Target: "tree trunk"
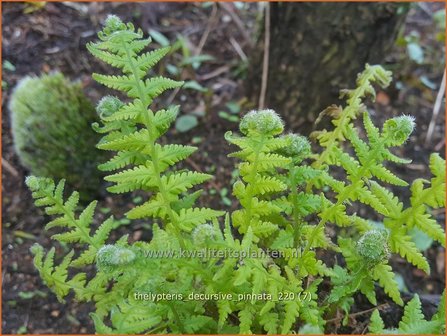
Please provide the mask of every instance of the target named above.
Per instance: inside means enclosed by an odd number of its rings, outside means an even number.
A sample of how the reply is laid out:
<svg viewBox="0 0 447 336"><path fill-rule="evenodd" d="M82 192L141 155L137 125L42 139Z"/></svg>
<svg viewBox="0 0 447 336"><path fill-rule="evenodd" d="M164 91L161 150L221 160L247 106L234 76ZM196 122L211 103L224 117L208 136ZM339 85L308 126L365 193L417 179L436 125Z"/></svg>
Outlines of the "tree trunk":
<svg viewBox="0 0 447 336"><path fill-rule="evenodd" d="M267 88L265 99L265 107L272 108L284 117L289 127L307 134L312 130L312 126L319 113L331 104L340 104L338 97L340 89L353 88L357 74L362 71L366 63L374 64L383 62L385 56L395 40L399 28L407 11L405 5L393 3L271 3L270 26L270 41ZM248 95L257 105L260 92L262 72L264 37L260 37L259 42L252 55L252 60L247 82Z"/></svg>

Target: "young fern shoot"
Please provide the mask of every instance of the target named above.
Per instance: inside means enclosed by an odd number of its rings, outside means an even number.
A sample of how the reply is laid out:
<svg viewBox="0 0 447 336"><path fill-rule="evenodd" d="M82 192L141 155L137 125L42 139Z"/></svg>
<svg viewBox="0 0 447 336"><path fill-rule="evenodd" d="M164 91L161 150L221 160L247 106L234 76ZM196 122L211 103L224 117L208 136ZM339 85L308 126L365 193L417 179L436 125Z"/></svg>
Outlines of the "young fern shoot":
<svg viewBox="0 0 447 336"><path fill-rule="evenodd" d="M167 130L178 114L178 106L153 112L150 107L154 99L167 89L180 87L183 83L162 77L147 78L147 72L164 56L168 53L169 48L164 48L142 54L143 49L149 45L150 39L144 39L141 30L135 30L132 24L125 24L116 16L109 16L103 30L98 34L100 41L96 43L88 43L87 48L94 56L111 65L122 70L123 76L93 74L94 79L105 86L124 92L132 101L126 104L115 97L106 97L97 105L104 126L96 130L106 134L98 145L99 149L115 151L115 156L99 168L105 171L120 171L106 177L106 180L115 184L107 189L114 193L130 192L136 190L152 191L152 195L148 201L128 212L127 216L132 219L150 217L163 219L165 225L165 229L176 236L182 248L186 248L182 231L190 232L198 225L215 218L224 213L210 209L190 207L201 193L188 193L189 188L211 179L211 175L185 170L181 171L169 170L174 165L192 154L197 148L181 145L162 145L156 142Z"/></svg>

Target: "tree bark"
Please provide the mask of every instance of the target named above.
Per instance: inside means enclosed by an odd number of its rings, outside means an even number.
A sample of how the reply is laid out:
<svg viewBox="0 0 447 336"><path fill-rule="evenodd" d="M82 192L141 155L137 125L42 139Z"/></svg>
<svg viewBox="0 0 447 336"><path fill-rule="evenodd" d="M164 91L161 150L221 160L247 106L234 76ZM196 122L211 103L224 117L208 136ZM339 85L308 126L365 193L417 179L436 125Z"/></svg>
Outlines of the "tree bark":
<svg viewBox="0 0 447 336"><path fill-rule="evenodd" d="M270 26L270 40L267 87L265 99L267 107L275 110L284 117L289 127L307 134L312 130L312 126L319 113L331 104L340 104L338 97L340 89L353 88L358 73L362 71L366 63L374 64L383 62L388 50L393 44L400 26L403 21L407 10L402 4L390 3L271 3ZM261 85L264 38L262 35L251 57L251 67L248 74L247 87L248 96L257 104Z"/></svg>

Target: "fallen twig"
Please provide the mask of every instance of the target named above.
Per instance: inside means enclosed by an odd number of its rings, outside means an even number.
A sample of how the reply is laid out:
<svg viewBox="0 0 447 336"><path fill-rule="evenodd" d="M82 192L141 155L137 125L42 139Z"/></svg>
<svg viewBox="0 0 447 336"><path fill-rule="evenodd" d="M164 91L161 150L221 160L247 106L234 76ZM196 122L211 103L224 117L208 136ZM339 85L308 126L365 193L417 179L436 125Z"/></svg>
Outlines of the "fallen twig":
<svg viewBox="0 0 447 336"><path fill-rule="evenodd" d="M439 152L443 146L444 146L446 142L445 138L441 138L443 139L434 147L434 151L437 152Z"/></svg>
<svg viewBox="0 0 447 336"><path fill-rule="evenodd" d="M230 16L238 28L244 38L245 42L252 48L253 44L249 34L248 33L246 28L243 23L239 17L235 12L230 4L223 2L218 2L218 3Z"/></svg>
<svg viewBox="0 0 447 336"><path fill-rule="evenodd" d="M373 308L372 308L362 311L350 314L349 313L349 318L350 318L366 314L375 310L376 309L380 309L384 308L390 305L387 303L383 303L385 304L382 304ZM326 323L337 322L343 319L344 317L345 316L340 316L342 317L339 317L327 320Z"/></svg>
<svg viewBox="0 0 447 336"><path fill-rule="evenodd" d="M205 81L218 76L230 70L230 66L226 65L224 66L222 66L210 72L200 76L196 76L199 81Z"/></svg>
<svg viewBox="0 0 447 336"><path fill-rule="evenodd" d="M15 177L18 177L19 175L18 171L5 159L2 156L2 167L3 167Z"/></svg>
<svg viewBox="0 0 447 336"><path fill-rule="evenodd" d="M241 58L243 61L247 61L247 59L248 59L246 55L237 41L232 37L230 37L230 42L233 47L237 53Z"/></svg>
<svg viewBox="0 0 447 336"><path fill-rule="evenodd" d="M199 55L202 51L203 48L210 33L212 27L215 23L217 16L217 5L213 4L212 12L211 15L204 32L200 40L197 48L195 51L195 55Z"/></svg>
<svg viewBox="0 0 447 336"><path fill-rule="evenodd" d="M61 3L63 5L73 9L77 11L83 15L86 15L88 12L88 6L83 4L75 3L69 1L65 1Z"/></svg>
<svg viewBox="0 0 447 336"><path fill-rule="evenodd" d="M268 73L269 58L270 36L270 4L266 2L265 19L264 50L263 61L263 65L262 78L260 95L259 100L259 108L263 110L265 103L265 99L267 87Z"/></svg>
<svg viewBox="0 0 447 336"><path fill-rule="evenodd" d="M430 122L425 141L426 146L430 142L433 134L436 123L436 120L440 110L442 102L442 100L445 94L446 82L446 73L444 69L444 72L440 87L437 95L435 103L433 109L432 117Z"/></svg>
<svg viewBox="0 0 447 336"><path fill-rule="evenodd" d="M180 91L180 88L175 88L174 90L169 96L166 101L166 105L168 106L172 104L173 101L177 95Z"/></svg>

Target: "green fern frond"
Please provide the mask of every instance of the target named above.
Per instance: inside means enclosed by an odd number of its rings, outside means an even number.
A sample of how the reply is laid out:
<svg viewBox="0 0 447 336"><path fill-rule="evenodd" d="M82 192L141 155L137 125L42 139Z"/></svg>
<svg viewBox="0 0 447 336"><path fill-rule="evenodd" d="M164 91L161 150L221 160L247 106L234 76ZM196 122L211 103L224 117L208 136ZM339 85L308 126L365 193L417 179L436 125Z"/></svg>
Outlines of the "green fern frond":
<svg viewBox="0 0 447 336"><path fill-rule="evenodd" d="M403 302L401 298L398 285L393 272L392 271L391 266L385 264L381 264L374 267L373 274L373 278L378 281L380 285L384 288L385 293L393 299L393 301L400 305L403 305Z"/></svg>
<svg viewBox="0 0 447 336"><path fill-rule="evenodd" d="M74 192L65 202L63 198L64 180L60 181L56 186L51 179L30 176L25 180L32 193L36 206L45 207L46 214L58 217L49 222L46 226L47 230L57 227L69 229L63 233L54 234L52 238L61 242L70 243L78 242L86 245L91 249L91 253L82 255L73 262L78 266L83 266L94 262L93 256L96 252L105 242L114 226L114 222L112 218L105 220L93 236L91 233L91 226L96 205L96 201L91 202L77 217L75 213L79 199L78 193Z"/></svg>
<svg viewBox="0 0 447 336"><path fill-rule="evenodd" d="M384 160L402 164L409 163L409 160L402 159L391 153L390 148L402 145L408 138L414 128L414 118L407 116L398 117L387 120L381 129L375 126L367 112L363 111L363 125L365 129L366 139L361 137L361 133L351 121L358 116L350 109L349 102L355 102L360 104L360 95L353 100L348 100L348 106L335 115L334 125L337 127L331 132L325 132L320 135L320 145L325 148L321 154L316 156L313 166L317 168L336 165L342 167L345 173L346 184L336 180L327 174L321 174L312 181L314 187L330 186L335 195L336 202L326 203L332 209L321 212L320 227L329 222L344 226L360 223L357 218L352 219L346 213L346 204L356 201L370 206L377 212L384 216L383 224L390 232L390 246L393 252L398 253L414 265L429 273L429 266L425 258L417 249L409 234L411 228L416 227L445 246L445 237L444 230L429 213L429 207L444 206L445 202L445 161L435 154L431 156L430 165L434 176L429 186L426 180L419 179L414 181L411 187L412 194L410 207L403 209L403 203L395 195L381 184L383 182L402 187L406 187L408 183L394 174L384 164ZM360 78L365 78L366 91L358 88L358 92L373 93L372 88L366 78L371 75L372 68L367 68ZM376 68L383 76L387 73ZM351 152L348 147L352 147L355 157ZM386 83L385 79L382 75L382 82Z"/></svg>
<svg viewBox="0 0 447 336"><path fill-rule="evenodd" d="M332 152L339 145L340 141L344 140L349 126L352 120L357 118L358 113L363 109L362 98L369 94L374 96L375 94L372 84L376 83L382 87L387 87L391 80L391 73L378 66L373 66L367 65L365 70L357 77L357 88L347 92L347 105L340 114L339 113L332 122L336 128L332 131L322 133L318 138L319 142L324 148L324 150L313 165L315 167L319 167L327 163L332 164L331 158L337 156Z"/></svg>
<svg viewBox="0 0 447 336"><path fill-rule="evenodd" d="M370 319L370 323L368 328L369 330L369 334L384 334L385 325L381 317L380 316L379 312L377 309L373 311L373 312Z"/></svg>
<svg viewBox="0 0 447 336"><path fill-rule="evenodd" d="M283 323L281 327L281 334L287 334L291 329L292 331L292 327L300 313L300 305L299 301L288 301L283 305L285 306L284 311L284 319Z"/></svg>
<svg viewBox="0 0 447 336"><path fill-rule="evenodd" d="M445 309L442 302L437 312L430 321L426 320L422 312L421 302L418 295L416 293L412 300L407 303L404 310L404 314L397 329L386 329L378 310L375 310L371 316L369 327L369 333L374 334L442 334L445 329ZM445 300L444 294L442 300Z"/></svg>
<svg viewBox="0 0 447 336"><path fill-rule="evenodd" d="M415 266L422 270L428 274L430 273L430 267L426 259L417 248L415 244L409 235L405 234L404 229L400 228L391 231L390 238L390 246L392 251L399 254L410 262Z"/></svg>
<svg viewBox="0 0 447 336"><path fill-rule="evenodd" d="M73 251L68 253L60 264L56 266L54 264L55 250L54 246L44 257L44 251L42 246L36 244L32 246L31 251L34 255L34 264L39 272L40 276L45 283L56 295L59 301L64 302L64 298L69 294L70 290L76 290L82 292L86 282L86 273L79 273L74 277L69 280L67 279L68 275L68 268L72 260L74 253Z"/></svg>
<svg viewBox="0 0 447 336"><path fill-rule="evenodd" d="M201 173L195 172L181 172L179 173L173 173L169 175L166 175L161 178L161 181L164 185L166 191L173 195L177 195L188 190L190 188L198 184L200 184L212 178L212 176L208 174Z"/></svg>
<svg viewBox="0 0 447 336"><path fill-rule="evenodd" d="M180 227L184 230L188 232L199 225L204 223L207 221L222 215L225 213L223 212L210 209L206 208L192 208L188 209L180 209L178 216L178 222L180 223Z"/></svg>
<svg viewBox="0 0 447 336"><path fill-rule="evenodd" d="M91 316L95 324L96 332L108 334L138 334L152 329L161 323L161 316L149 305L143 306L142 304L136 305L123 302L119 306L111 307L111 320L113 328L106 325L98 315L93 313Z"/></svg>
<svg viewBox="0 0 447 336"><path fill-rule="evenodd" d="M170 48L163 48L147 52L142 52L150 43L150 39L144 39L141 30L135 30L132 24L123 24L119 18L112 17L98 35L101 41L88 44L88 49L95 57L121 70L124 75L110 75L94 74L93 79L108 87L125 93L132 101L126 104L112 104L115 100L106 96L98 107L102 109L101 118L105 129L109 124L117 125L108 128L109 132L98 145L99 149L117 151L117 155L100 167L103 171L120 171L105 178L105 180L116 183L108 188L109 192L122 193L137 190L152 191L151 198L143 205L130 210L127 215L131 218L158 217L165 221L167 226L182 240L180 233L181 229L191 230L192 221L185 224L179 222L181 215L176 207L191 187L209 180L210 175L190 171L176 172L173 166L190 156L196 149L195 147L178 145L161 145L157 143L158 138L165 133L178 114L178 107L174 106L164 110L152 111L149 107L153 101L166 90L180 87L184 83L161 77L147 78L147 72L154 66L169 52ZM207 219L212 219L222 213L217 211L208 213Z"/></svg>
<svg viewBox="0 0 447 336"><path fill-rule="evenodd" d="M242 334L252 334L252 333L251 329L254 317L256 312L254 310L251 306L246 306L245 308L238 313L239 321L239 333Z"/></svg>

